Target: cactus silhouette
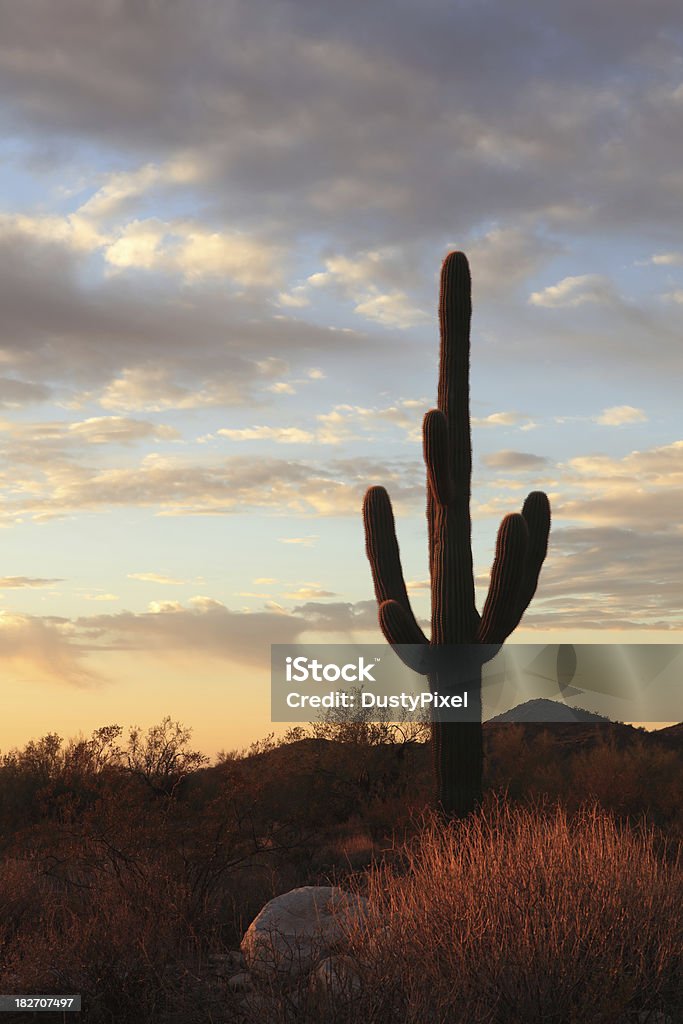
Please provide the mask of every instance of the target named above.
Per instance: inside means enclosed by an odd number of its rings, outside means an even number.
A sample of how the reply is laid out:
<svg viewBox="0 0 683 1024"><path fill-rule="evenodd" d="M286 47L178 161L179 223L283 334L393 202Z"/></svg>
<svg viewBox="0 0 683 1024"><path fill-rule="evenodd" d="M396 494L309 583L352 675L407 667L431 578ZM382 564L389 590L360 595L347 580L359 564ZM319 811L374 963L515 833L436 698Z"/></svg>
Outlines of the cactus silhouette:
<svg viewBox="0 0 683 1024"><path fill-rule="evenodd" d="M460 692L467 687L469 708L476 720L444 721L432 713L432 746L438 805L447 817L464 817L477 807L482 795L483 741L481 714L481 676L483 664L493 656L520 621L536 589L547 547L550 524L549 500L543 492L532 492L525 500L521 513L506 515L499 529L488 594L480 616L475 606L470 509L472 455L469 408L469 379L471 284L468 261L462 252L451 252L442 266L439 311L441 342L437 408L426 413L423 426L424 454L427 472L427 513L432 604L431 642L427 639L412 613L402 571L391 502L384 487L371 487L366 495L363 509L367 552L373 578L381 629L390 645L416 645L398 650L404 661L428 675L431 692Z"/></svg>

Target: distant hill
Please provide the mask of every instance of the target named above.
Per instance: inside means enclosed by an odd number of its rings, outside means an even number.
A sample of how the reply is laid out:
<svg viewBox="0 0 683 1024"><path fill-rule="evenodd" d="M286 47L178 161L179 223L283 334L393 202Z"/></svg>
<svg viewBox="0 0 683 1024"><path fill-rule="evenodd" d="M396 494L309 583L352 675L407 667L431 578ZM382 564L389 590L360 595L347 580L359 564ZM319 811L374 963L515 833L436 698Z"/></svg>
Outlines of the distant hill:
<svg viewBox="0 0 683 1024"><path fill-rule="evenodd" d="M683 737L683 723L680 723L656 730L652 730L660 737L668 737L679 736Z"/></svg>
<svg viewBox="0 0 683 1024"><path fill-rule="evenodd" d="M313 799L311 788L339 788L345 779L352 781L364 776L376 780L394 777L396 773L414 780L421 774L428 788L431 784L431 752L429 743L410 744L404 749L388 746L356 749L340 741L308 737L225 763L200 770L188 786L209 784L227 774L237 782L258 782L266 787L262 798L287 806L301 800L304 812L307 800ZM484 743L487 761L498 761L498 751L506 751L508 730L520 730L525 745L531 748L544 733L552 745L548 757L569 758L575 753L588 751L609 741L620 750L644 745L646 749L661 747L683 755L683 723L655 731L647 731L551 700L539 699L524 703L484 723Z"/></svg>
<svg viewBox="0 0 683 1024"><path fill-rule="evenodd" d="M513 726L522 729L526 742L533 742L543 731L551 736L559 754L589 749L608 740L614 743L617 748L623 749L640 742L650 748L658 746L683 754L683 724L678 724L659 730L647 730L620 722L614 722L602 716L581 709L571 708L562 703L544 699L528 701L483 723L486 749L489 754L496 753L497 737Z"/></svg>
<svg viewBox="0 0 683 1024"><path fill-rule="evenodd" d="M508 722L525 723L568 723L572 722L615 725L609 718L578 708L572 708L565 704L547 699L532 699L488 720L488 724L492 724Z"/></svg>
<svg viewBox="0 0 683 1024"><path fill-rule="evenodd" d="M651 731L649 735L655 741L667 747L668 749L683 750L683 723L679 723L665 728Z"/></svg>

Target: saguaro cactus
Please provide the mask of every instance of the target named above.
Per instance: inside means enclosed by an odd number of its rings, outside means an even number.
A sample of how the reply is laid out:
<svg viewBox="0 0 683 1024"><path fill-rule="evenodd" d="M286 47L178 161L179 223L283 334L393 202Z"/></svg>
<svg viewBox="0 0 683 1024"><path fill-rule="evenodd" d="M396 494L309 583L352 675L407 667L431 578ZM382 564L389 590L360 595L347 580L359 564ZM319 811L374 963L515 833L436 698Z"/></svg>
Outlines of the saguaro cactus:
<svg viewBox="0 0 683 1024"><path fill-rule="evenodd" d="M427 513L432 602L431 642L427 640L412 612L402 571L391 502L384 487L370 487L364 501L366 548L372 571L381 629L391 645L429 645L422 660L432 691L460 690L466 682L471 713L474 705L475 721L441 721L434 714L431 727L438 805L447 816L462 817L473 811L482 797L483 743L481 716L481 669L519 623L536 589L541 567L546 554L550 524L549 502L544 492L531 492L525 500L521 513L506 515L499 528L489 590L481 615L475 607L470 508L472 454L469 409L469 371L471 300L471 279L466 255L452 251L442 266L439 312L441 337L438 408L426 413L423 426L424 454L427 471Z"/></svg>

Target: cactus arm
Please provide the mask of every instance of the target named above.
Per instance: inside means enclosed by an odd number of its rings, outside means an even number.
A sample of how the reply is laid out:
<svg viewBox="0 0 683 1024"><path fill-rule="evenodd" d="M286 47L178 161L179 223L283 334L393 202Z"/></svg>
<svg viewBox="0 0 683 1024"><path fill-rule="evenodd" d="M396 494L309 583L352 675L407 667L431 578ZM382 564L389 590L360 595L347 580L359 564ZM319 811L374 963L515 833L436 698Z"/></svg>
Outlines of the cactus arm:
<svg viewBox="0 0 683 1024"><path fill-rule="evenodd" d="M512 583L507 590L507 595L500 599L501 609L494 624L493 612L486 607L495 590L500 590L500 584L495 581L499 559L501 532L499 532L499 543L488 594L477 636L478 643L502 643L518 626L539 584L539 577L548 549L548 537L550 533L550 506L547 496L540 490L533 490L523 503L521 515L516 517L524 523L527 540L524 552L510 553L511 571L518 581L517 588ZM501 525L502 532L504 523L513 516L506 516ZM507 613L502 609L507 605Z"/></svg>
<svg viewBox="0 0 683 1024"><path fill-rule="evenodd" d="M383 634L391 645L429 645L428 640L419 626L412 612L407 612L404 607L395 600L388 600L379 605L379 621Z"/></svg>
<svg viewBox="0 0 683 1024"><path fill-rule="evenodd" d="M439 410L431 410L425 416L423 424L424 456L427 472L428 486L433 500L439 505L446 505L450 502L453 490L450 472L449 442L448 425L445 415Z"/></svg>
<svg viewBox="0 0 683 1024"><path fill-rule="evenodd" d="M505 626L505 637L509 636L519 624L537 588L540 571L546 556L550 526L550 508L547 496L542 492L532 492L527 496L522 509L522 516L527 526L528 540L526 555L521 567L519 586L515 601L510 607L510 613Z"/></svg>
<svg viewBox="0 0 683 1024"><path fill-rule="evenodd" d="M502 643L514 627L510 625L511 615L510 608L517 609L523 570L526 562L529 540L526 519L520 514L511 514L504 518L499 529L488 594L483 610L476 642L487 644Z"/></svg>
<svg viewBox="0 0 683 1024"><path fill-rule="evenodd" d="M376 598L380 608L389 605L384 614L380 616L380 624L389 643L411 644L428 642L417 623L411 608L403 575L392 507L387 491L381 487L372 487L367 492L364 503L364 518L366 538L366 550L372 573Z"/></svg>
<svg viewBox="0 0 683 1024"><path fill-rule="evenodd" d="M528 554L519 593L520 619L530 602L536 590L539 577L547 552L551 518L549 501L545 493L537 491L529 494L524 503L522 510L522 514L527 524L529 536L529 543Z"/></svg>

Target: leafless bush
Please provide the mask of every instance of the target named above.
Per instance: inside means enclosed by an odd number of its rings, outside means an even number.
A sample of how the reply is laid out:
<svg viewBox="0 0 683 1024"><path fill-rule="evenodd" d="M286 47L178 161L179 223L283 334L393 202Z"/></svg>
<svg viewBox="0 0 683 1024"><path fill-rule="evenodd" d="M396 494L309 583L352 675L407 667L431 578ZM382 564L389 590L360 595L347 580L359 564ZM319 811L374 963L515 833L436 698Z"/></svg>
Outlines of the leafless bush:
<svg viewBox="0 0 683 1024"><path fill-rule="evenodd" d="M451 1024L572 1024L576 1022L623 1022L638 1011L661 1008L677 1021L683 1010L683 883L678 860L666 864L657 852L653 833L618 827L613 818L593 807L570 816L562 809L514 808L503 801L492 801L486 810L468 821L446 827L433 819L404 851L404 865L379 867L367 873L371 915L351 937L352 949L367 981L362 1019L404 1022L442 1021Z"/></svg>

